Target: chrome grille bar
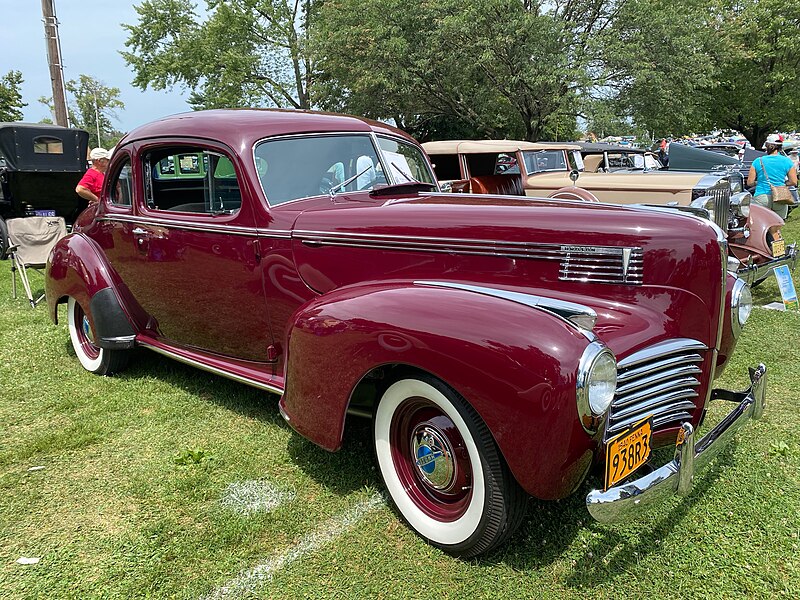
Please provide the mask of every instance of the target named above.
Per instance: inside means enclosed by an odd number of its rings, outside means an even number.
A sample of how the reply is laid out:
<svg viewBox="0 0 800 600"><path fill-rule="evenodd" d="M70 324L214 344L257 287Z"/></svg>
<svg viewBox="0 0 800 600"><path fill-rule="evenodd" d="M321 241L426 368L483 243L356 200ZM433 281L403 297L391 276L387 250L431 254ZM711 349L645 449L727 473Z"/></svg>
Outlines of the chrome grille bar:
<svg viewBox="0 0 800 600"><path fill-rule="evenodd" d="M641 420L652 416L654 428L691 420L697 407L695 401L698 396L697 388L701 385L700 376L706 346L697 340L679 338L661 342L631 354L618 362L618 384L616 394L610 408L606 433L607 438L617 434Z"/></svg>
<svg viewBox="0 0 800 600"><path fill-rule="evenodd" d="M643 281L643 252L641 248L632 248L630 249L621 249L614 255L599 256L595 253L577 250L568 252L560 264L559 280L641 285Z"/></svg>

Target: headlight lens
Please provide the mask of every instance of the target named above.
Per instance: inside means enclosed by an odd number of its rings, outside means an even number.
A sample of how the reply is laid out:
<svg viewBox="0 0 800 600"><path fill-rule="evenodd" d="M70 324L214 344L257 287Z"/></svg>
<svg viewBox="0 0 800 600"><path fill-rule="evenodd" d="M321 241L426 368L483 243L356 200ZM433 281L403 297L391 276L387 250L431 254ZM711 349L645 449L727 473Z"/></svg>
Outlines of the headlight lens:
<svg viewBox="0 0 800 600"><path fill-rule="evenodd" d="M617 372L616 367L616 359L612 352L602 344L598 342L592 342L587 348L583 355L579 364L577 381L578 403L588 408L594 416L603 414L612 402L616 389Z"/></svg>
<svg viewBox="0 0 800 600"><path fill-rule="evenodd" d="M738 336L750 316L752 309L752 295L749 286L741 279L737 278L733 288L731 299L731 318L734 335Z"/></svg>
<svg viewBox="0 0 800 600"><path fill-rule="evenodd" d="M752 195L748 192L741 192L731 196L730 203L731 208L734 214L748 219L750 212L750 206L752 199Z"/></svg>
<svg viewBox="0 0 800 600"><path fill-rule="evenodd" d="M707 211L709 215L709 219L713 222L715 222L715 199L711 196L700 196L692 201L690 207L703 209Z"/></svg>

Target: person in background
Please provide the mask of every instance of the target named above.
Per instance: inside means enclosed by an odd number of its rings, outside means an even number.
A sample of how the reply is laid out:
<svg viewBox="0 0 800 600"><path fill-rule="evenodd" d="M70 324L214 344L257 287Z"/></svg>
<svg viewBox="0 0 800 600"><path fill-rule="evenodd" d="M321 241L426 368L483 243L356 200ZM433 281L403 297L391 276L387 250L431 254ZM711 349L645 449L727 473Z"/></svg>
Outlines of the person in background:
<svg viewBox="0 0 800 600"><path fill-rule="evenodd" d="M770 184L774 186L789 185L797 186L797 170L791 159L780 153L784 142L782 134L770 134L764 146L767 155L755 160L750 168L747 181L748 188L756 185L753 201L760 205L771 209L785 220L788 212L788 206L783 204L774 204L771 195Z"/></svg>
<svg viewBox="0 0 800 600"><path fill-rule="evenodd" d="M77 185L75 189L76 193L81 197L87 200L90 206L98 202L104 179L104 175L107 169L111 153L107 150L103 148L95 148L90 151L89 157L91 161L91 165Z"/></svg>

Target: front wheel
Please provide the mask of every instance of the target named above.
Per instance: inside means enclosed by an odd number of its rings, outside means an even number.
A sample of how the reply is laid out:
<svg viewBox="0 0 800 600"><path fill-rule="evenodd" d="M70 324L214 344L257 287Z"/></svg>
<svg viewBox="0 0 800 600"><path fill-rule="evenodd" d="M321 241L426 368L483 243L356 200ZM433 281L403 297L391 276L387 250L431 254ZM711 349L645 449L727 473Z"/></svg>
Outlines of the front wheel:
<svg viewBox="0 0 800 600"><path fill-rule="evenodd" d="M68 301L68 324L72 345L81 364L86 370L99 375L109 375L121 371L127 364L129 353L124 350L113 350L102 348L96 344L90 323L82 307L74 298L70 297Z"/></svg>
<svg viewBox="0 0 800 600"><path fill-rule="evenodd" d="M526 496L510 473L487 427L469 404L453 390L432 376L398 380L386 390L376 408L373 435L377 461L388 492L400 513L413 529L432 544L455 556L472 557L497 547L518 527L524 515Z"/></svg>

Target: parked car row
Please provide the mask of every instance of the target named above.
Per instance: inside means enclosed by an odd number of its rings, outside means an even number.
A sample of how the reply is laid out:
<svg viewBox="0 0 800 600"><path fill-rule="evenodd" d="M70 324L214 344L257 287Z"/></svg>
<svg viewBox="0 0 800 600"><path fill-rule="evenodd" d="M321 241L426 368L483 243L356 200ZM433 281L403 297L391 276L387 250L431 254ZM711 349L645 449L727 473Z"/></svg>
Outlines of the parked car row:
<svg viewBox="0 0 800 600"><path fill-rule="evenodd" d="M760 418L766 403L766 366L754 365L747 390L734 392L714 387L749 316L752 303L747 282L729 271L727 221L708 211L647 207L664 196L688 206L700 197L711 197L719 211L743 210L744 198L728 176L665 174L618 204L526 197L495 187L512 182L537 194L574 190L567 176L585 161L577 148L528 145L507 149L454 144L450 153L430 151L440 175L452 187L489 195L443 193L429 157L411 137L388 125L356 117L279 110L219 110L186 114L150 123L126 135L113 153L99 204L84 211L50 255L45 283L50 316L56 323L63 303L72 345L83 368L104 376L123 370L134 348L142 348L279 395L279 412L298 433L331 452L343 446L348 418L370 418L377 466L396 510L420 536L451 554L469 558L504 543L522 521L527 498L558 499L574 493L588 477L596 487L585 497L589 513L600 522L626 522L666 497L689 494L694 477L747 420ZM698 440L695 433L711 400L730 402L731 412ZM674 459L653 466L652 450L674 446Z"/></svg>

